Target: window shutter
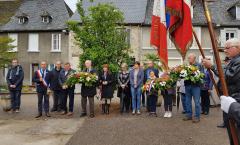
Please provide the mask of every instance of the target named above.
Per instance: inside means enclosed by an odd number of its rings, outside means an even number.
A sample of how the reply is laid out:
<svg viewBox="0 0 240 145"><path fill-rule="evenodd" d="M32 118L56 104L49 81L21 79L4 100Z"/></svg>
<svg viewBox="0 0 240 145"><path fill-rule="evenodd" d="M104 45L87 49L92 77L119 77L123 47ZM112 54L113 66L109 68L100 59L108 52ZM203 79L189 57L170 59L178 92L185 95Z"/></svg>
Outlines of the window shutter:
<svg viewBox="0 0 240 145"><path fill-rule="evenodd" d="M226 40L226 38L225 34L226 36L225 31L224 29L222 30L220 30L220 37L221 43L221 47L225 47L224 46Z"/></svg>

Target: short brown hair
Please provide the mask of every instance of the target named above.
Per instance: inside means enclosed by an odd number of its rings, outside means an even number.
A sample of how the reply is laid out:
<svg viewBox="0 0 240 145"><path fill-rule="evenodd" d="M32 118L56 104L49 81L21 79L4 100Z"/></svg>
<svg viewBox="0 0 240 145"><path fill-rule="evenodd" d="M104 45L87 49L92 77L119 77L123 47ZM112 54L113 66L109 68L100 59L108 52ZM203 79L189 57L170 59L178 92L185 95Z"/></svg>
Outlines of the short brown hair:
<svg viewBox="0 0 240 145"><path fill-rule="evenodd" d="M103 68L109 68L109 65L107 64L103 64Z"/></svg>

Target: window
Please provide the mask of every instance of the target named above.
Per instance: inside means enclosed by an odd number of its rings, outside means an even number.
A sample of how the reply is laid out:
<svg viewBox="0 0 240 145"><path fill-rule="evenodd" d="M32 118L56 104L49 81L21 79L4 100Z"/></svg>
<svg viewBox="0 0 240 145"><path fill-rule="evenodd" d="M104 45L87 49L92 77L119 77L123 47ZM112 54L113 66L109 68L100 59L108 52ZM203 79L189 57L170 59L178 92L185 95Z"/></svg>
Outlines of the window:
<svg viewBox="0 0 240 145"><path fill-rule="evenodd" d="M24 16L18 18L19 20L19 24L23 24L27 22L28 18L26 17L22 17Z"/></svg>
<svg viewBox="0 0 240 145"><path fill-rule="evenodd" d="M29 34L28 43L28 51L31 52L39 52L39 35L37 34L31 33L33 34Z"/></svg>
<svg viewBox="0 0 240 145"><path fill-rule="evenodd" d="M237 6L236 9L236 19L239 20L240 20L240 6Z"/></svg>
<svg viewBox="0 0 240 145"><path fill-rule="evenodd" d="M8 81L6 79L9 68L6 66L3 71L4 71L4 75L5 79L4 79L6 83Z"/></svg>
<svg viewBox="0 0 240 145"><path fill-rule="evenodd" d="M42 16L42 22L45 23L50 23L51 19L51 17L49 16Z"/></svg>
<svg viewBox="0 0 240 145"><path fill-rule="evenodd" d="M126 42L129 48L131 45L131 39L130 41L131 35L131 30L130 29L126 29L126 34L127 32L126 37Z"/></svg>
<svg viewBox="0 0 240 145"><path fill-rule="evenodd" d="M232 38L235 38L236 36L236 34L237 32L233 30L231 30L233 31L229 30L227 31L226 31L225 35L225 39L226 41Z"/></svg>
<svg viewBox="0 0 240 145"><path fill-rule="evenodd" d="M37 63L34 63L30 64L30 85L34 85L34 82L32 82L32 78L33 78L35 73L39 68L39 64Z"/></svg>
<svg viewBox="0 0 240 145"><path fill-rule="evenodd" d="M15 52L19 49L17 49L18 45L18 34L16 33L11 33L7 35L14 41L10 44L15 47L13 48L12 49L10 52Z"/></svg>
<svg viewBox="0 0 240 145"><path fill-rule="evenodd" d="M197 35L197 37L201 45L201 27L194 27L194 30ZM199 49L195 38L193 35L193 43L191 49Z"/></svg>
<svg viewBox="0 0 240 145"><path fill-rule="evenodd" d="M220 31L222 32L220 32L221 38L221 46L224 47L224 44L225 46L226 41L232 38L238 38L238 29L236 28L226 28Z"/></svg>
<svg viewBox="0 0 240 145"><path fill-rule="evenodd" d="M52 50L50 51L55 52L60 52L61 50L61 34L52 34Z"/></svg>

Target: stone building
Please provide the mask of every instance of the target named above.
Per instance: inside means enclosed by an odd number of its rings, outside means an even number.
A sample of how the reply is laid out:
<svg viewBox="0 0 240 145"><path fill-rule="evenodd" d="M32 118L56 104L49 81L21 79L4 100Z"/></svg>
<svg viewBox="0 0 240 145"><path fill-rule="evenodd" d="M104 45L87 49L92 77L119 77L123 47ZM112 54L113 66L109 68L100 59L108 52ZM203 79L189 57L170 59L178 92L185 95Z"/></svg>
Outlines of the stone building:
<svg viewBox="0 0 240 145"><path fill-rule="evenodd" d="M17 54L17 59L18 57L20 63L23 67L25 74L24 85L32 85L32 77L34 72L39 68L39 64L42 60L46 60L49 64L48 67L49 69L53 68L56 60L60 60L64 62L69 61L69 34L67 28L66 22L73 14L71 10L63 0L16 0L14 1L7 0L3 1L0 1L0 36L8 36L14 40L16 40L11 44L15 46L14 50ZM0 72L0 80L1 84L4 83L5 78L7 70L7 68Z"/></svg>

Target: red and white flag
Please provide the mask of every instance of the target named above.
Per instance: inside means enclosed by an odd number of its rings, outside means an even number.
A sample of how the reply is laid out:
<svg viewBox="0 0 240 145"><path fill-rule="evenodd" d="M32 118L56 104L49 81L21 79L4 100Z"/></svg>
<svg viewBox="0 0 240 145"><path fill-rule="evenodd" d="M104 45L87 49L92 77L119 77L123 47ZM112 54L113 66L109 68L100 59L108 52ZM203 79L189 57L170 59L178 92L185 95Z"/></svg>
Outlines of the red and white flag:
<svg viewBox="0 0 240 145"><path fill-rule="evenodd" d="M170 14L170 24L169 28L170 38L175 45L175 46L179 51L184 59L188 50L191 46L193 41L193 37L192 33L193 33L192 27L191 12L191 0L167 0L166 3L166 12Z"/></svg>
<svg viewBox="0 0 240 145"><path fill-rule="evenodd" d="M155 0L154 2L152 19L151 36L150 42L152 46L154 46L158 51L158 53L160 60L165 67L167 68L168 66L168 58L167 41L167 34L166 17L165 4L165 0Z"/></svg>

